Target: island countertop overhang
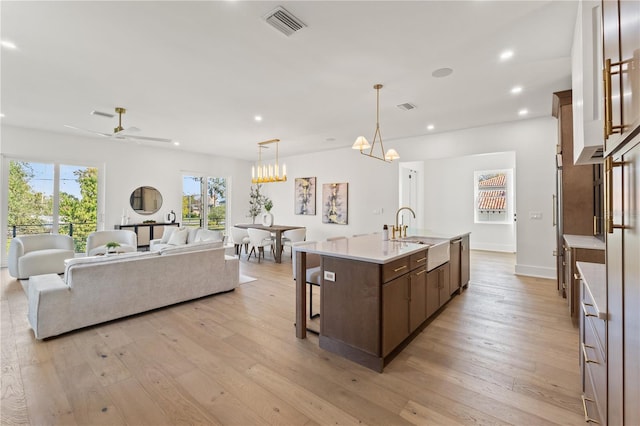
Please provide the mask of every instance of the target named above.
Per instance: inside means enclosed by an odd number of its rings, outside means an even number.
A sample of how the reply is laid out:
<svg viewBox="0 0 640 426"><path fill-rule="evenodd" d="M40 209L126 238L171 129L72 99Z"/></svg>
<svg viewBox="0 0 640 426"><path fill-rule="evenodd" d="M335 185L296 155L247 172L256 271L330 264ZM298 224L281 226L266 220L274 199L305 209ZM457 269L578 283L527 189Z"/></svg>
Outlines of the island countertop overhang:
<svg viewBox="0 0 640 426"><path fill-rule="evenodd" d="M425 250L436 245L447 244L452 240L468 235L470 233L454 234L444 234L417 230L413 231L409 230L407 239L418 238L428 238L434 240L432 244L421 244L397 239L383 240L381 234L373 234L330 241L313 241L296 244L295 250L310 253L372 263L385 264L406 256Z"/></svg>

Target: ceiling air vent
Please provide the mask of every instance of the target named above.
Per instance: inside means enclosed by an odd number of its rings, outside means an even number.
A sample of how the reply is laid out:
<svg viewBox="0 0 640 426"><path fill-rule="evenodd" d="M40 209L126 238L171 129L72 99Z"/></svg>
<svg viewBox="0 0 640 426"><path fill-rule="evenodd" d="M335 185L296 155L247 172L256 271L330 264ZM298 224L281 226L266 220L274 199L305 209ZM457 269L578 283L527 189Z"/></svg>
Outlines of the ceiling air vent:
<svg viewBox="0 0 640 426"><path fill-rule="evenodd" d="M304 23L281 6L280 6L263 16L266 22L287 36L289 36L307 26Z"/></svg>
<svg viewBox="0 0 640 426"><path fill-rule="evenodd" d="M416 108L416 106L410 103L403 103L396 106L399 108L406 111L411 110Z"/></svg>

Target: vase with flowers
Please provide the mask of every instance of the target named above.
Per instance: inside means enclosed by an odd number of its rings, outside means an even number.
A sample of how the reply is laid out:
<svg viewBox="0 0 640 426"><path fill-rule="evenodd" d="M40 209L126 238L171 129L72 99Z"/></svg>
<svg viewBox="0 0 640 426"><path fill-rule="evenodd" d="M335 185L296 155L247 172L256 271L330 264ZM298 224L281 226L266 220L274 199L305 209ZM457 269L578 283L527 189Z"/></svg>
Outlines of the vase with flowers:
<svg viewBox="0 0 640 426"><path fill-rule="evenodd" d="M273 207L273 203L271 199L267 198L266 198L263 205L266 211L262 215L262 224L265 226L272 226L273 224L274 218L272 212L271 214L271 210Z"/></svg>

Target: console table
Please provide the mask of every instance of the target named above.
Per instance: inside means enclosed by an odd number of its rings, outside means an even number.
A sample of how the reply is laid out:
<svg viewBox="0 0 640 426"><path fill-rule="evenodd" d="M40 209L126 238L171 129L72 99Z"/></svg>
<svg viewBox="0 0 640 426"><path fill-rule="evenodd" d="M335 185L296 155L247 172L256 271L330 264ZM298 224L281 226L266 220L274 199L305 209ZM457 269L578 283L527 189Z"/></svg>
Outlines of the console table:
<svg viewBox="0 0 640 426"><path fill-rule="evenodd" d="M148 249L150 244L150 240L158 238L161 238L164 231L164 226L174 226L179 227L181 223L160 223L156 222L154 223L141 223L122 225L114 225L114 229L124 229L133 230L137 236L137 248L144 250Z"/></svg>

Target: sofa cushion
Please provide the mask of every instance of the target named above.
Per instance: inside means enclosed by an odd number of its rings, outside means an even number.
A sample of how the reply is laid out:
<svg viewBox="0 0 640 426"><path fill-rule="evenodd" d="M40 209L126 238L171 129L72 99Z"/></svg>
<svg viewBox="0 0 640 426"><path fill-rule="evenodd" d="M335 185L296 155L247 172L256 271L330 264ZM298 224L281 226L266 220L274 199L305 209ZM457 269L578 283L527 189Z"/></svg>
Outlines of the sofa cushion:
<svg viewBox="0 0 640 426"><path fill-rule="evenodd" d="M169 246L170 245L182 245L186 244L189 231L187 228L180 228L182 229L175 230L171 235L168 241Z"/></svg>
<svg viewBox="0 0 640 426"><path fill-rule="evenodd" d="M160 243L164 244L168 243L171 236L175 230L180 229L184 229L172 226L165 226L163 232L160 242Z"/></svg>
<svg viewBox="0 0 640 426"><path fill-rule="evenodd" d="M223 247L223 242L197 242L199 243L187 244L179 246L167 246L159 250L160 255L166 255L182 253L204 250L214 248L219 248Z"/></svg>
<svg viewBox="0 0 640 426"><path fill-rule="evenodd" d="M196 239L199 234L204 229L200 228L189 228L186 243L189 244L196 242Z"/></svg>
<svg viewBox="0 0 640 426"><path fill-rule="evenodd" d="M197 234L195 238L194 242L217 241L223 241L223 236L221 231L217 231L204 229L201 229Z"/></svg>

